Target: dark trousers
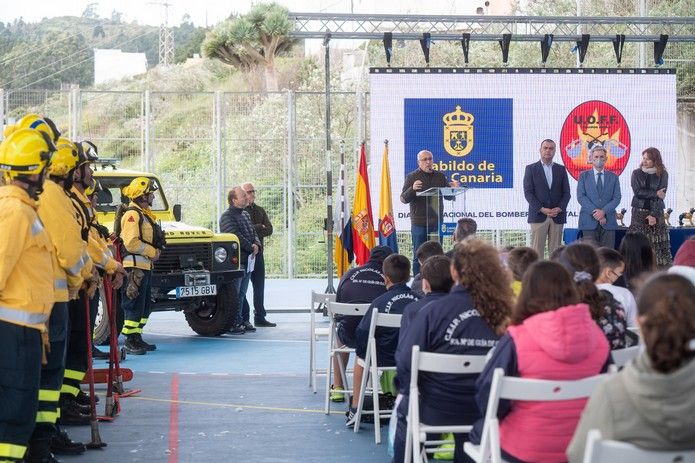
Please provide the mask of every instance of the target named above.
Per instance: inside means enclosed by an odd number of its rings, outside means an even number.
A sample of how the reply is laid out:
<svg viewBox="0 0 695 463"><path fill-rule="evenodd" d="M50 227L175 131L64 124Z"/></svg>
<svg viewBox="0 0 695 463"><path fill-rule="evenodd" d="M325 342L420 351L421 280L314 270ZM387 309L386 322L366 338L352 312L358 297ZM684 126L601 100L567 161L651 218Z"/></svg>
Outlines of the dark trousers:
<svg viewBox="0 0 695 463"><path fill-rule="evenodd" d="M607 230L600 225L599 225L593 230L582 230L582 238L588 241L592 241L600 247L606 247L610 248L615 249L615 230Z"/></svg>
<svg viewBox="0 0 695 463"><path fill-rule="evenodd" d="M41 367L42 347L41 335L39 330L9 323L4 321L0 321L0 460L13 461L20 461L23 457L28 443L33 431L38 408L38 397Z"/></svg>
<svg viewBox="0 0 695 463"><path fill-rule="evenodd" d="M394 457L391 463L404 463L407 432L407 417L409 401L408 396L404 396L399 405L397 412L397 416L398 420L394 442ZM454 463L473 463L473 461L463 450L464 443L467 439L467 434L454 434ZM434 425L460 424L460 417L458 422L455 416L451 417L452 421L444 419L439 421L421 406L421 421ZM427 434L427 440L439 440L437 435Z"/></svg>
<svg viewBox="0 0 695 463"><path fill-rule="evenodd" d="M416 257L417 249L424 243L433 237L438 237L438 229L436 225L431 225L427 226L423 225L411 225L411 233L413 249L412 270L412 275L417 275L420 271L420 265Z"/></svg>
<svg viewBox="0 0 695 463"><path fill-rule="evenodd" d="M138 295L133 299L127 298L126 291L128 281L121 288L122 292L121 296L122 306L124 313L124 325L122 331L125 336L136 334L141 334L151 312L151 277L152 271L147 270L143 270L143 278L139 288ZM128 276L128 280L132 277L131 269L129 269Z"/></svg>
<svg viewBox="0 0 695 463"><path fill-rule="evenodd" d="M61 393L67 394L75 396L80 392L80 384L84 378L87 368L86 309L84 304L89 302L85 291L80 290L78 299L68 302L69 320L69 336L67 346L67 352L63 385L61 389Z"/></svg>
<svg viewBox="0 0 695 463"><path fill-rule="evenodd" d="M232 281L235 286L238 294L238 304L239 310L237 313L236 324L240 324L244 322L249 322L250 316L250 308L246 300L246 294L251 277L251 273L245 273L241 278L237 278Z"/></svg>
<svg viewBox="0 0 695 463"><path fill-rule="evenodd" d="M257 254L254 270L251 274L250 280L253 288L253 294L254 316L255 321L265 320L266 312L264 305L265 266L263 252ZM244 296L243 303L243 312L246 316L245 320L250 319L250 307L247 298Z"/></svg>
<svg viewBox="0 0 695 463"><path fill-rule="evenodd" d="M41 369L38 411L36 418L36 424L32 437L40 439L49 437L57 433L56 422L58 415L58 402L64 376L69 323L68 302L56 302L53 307L49 321L49 332L50 350L47 354L47 363Z"/></svg>

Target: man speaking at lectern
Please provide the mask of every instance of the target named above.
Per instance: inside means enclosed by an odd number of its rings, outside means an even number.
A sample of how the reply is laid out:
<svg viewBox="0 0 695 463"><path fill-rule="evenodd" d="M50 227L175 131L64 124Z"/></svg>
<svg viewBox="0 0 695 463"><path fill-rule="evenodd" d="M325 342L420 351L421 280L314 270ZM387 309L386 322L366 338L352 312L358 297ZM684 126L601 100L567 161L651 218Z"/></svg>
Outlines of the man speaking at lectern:
<svg viewBox="0 0 695 463"><path fill-rule="evenodd" d="M427 150L422 150L417 155L418 168L406 176L400 198L401 202L410 205L411 232L413 248L413 275L419 273L419 264L415 254L419 246L427 240L429 234L438 233L439 219L443 210L443 203L435 196L417 196L417 192L422 192L434 187L449 187L458 188L461 184L457 181L448 182L444 174L438 171L433 170L433 154ZM438 210L434 210L438 203Z"/></svg>

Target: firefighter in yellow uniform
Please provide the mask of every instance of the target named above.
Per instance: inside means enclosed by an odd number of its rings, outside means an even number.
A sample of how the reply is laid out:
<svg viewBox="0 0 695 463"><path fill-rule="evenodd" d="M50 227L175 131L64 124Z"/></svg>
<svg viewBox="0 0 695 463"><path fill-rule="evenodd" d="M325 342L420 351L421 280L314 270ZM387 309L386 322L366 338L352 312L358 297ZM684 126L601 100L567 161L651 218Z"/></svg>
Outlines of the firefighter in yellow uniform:
<svg viewBox="0 0 695 463"><path fill-rule="evenodd" d="M59 398L59 421L64 424L89 424L89 418L85 409L69 399L79 392L79 385L87 368L77 369L72 365L70 352L81 345L87 344L84 329L77 338L74 334L76 320L84 319L84 306L80 306L79 291L85 280L91 278L92 262L86 252L86 243L83 238L79 222L80 218L68 194L72 184L72 178L78 158L76 146L67 139L59 138L56 143L56 151L53 156L44 192L40 198L38 212L51 238L59 265L60 277L67 280L67 287L57 293L56 301L66 305L65 320L61 322L61 330L56 329L50 341L55 344L51 351L51 358L42 375L42 390L46 390L46 397L50 397L51 404L41 402L40 409L48 409L49 405L54 406ZM54 416L37 419L36 437L57 436ZM66 381L72 381L76 385L67 397L64 390ZM76 447L76 451L83 450L83 447ZM55 354L55 363L51 361ZM64 439L65 435L58 435Z"/></svg>
<svg viewBox="0 0 695 463"><path fill-rule="evenodd" d="M88 363L87 340L86 334L87 312L89 301L96 291L100 283L98 271L88 252L89 232L89 220L88 213L83 209L81 201L75 196L73 187L75 175L80 161L79 149L77 144L73 142L72 146L77 154L77 162L68 171L64 186L67 195L71 201L74 215L78 224L84 252L84 260L90 263L90 268L83 271L84 282L79 291L76 298L71 298L69 303L70 327L66 360L65 373L61 390L60 404L67 409L80 412L79 415L70 414L70 419L61 415L60 422L66 424L85 424L89 423L90 405L89 396L81 390L80 385L86 374Z"/></svg>
<svg viewBox="0 0 695 463"><path fill-rule="evenodd" d="M128 274L121 305L124 311L124 324L122 332L126 337L125 347L127 352L139 356L156 349L155 345L147 343L142 339L142 332L151 311L151 278L153 262L157 260L165 244L164 235L151 209L155 191L159 188L152 179L144 177L136 177L122 192L130 201L128 207L118 213L120 220L116 220L115 231L122 242L124 254L122 259L123 265Z"/></svg>
<svg viewBox="0 0 695 463"><path fill-rule="evenodd" d="M79 203L84 215L88 218L89 232L87 247L88 253L99 273L100 279L106 275L110 280L113 289L119 289L122 285L125 272L122 266L113 256L108 246L108 235L103 236L97 221L96 212L92 205L91 201L88 197L87 190L94 191L95 181L92 176L93 172L91 165L98 160L96 145L88 141L76 143L79 158L74 177L74 183L71 191L72 195ZM97 288L90 300L90 325L93 330L98 308L100 295ZM93 345L92 350L93 358L108 358L108 354L100 351Z"/></svg>
<svg viewBox="0 0 695 463"><path fill-rule="evenodd" d="M54 302L54 287L57 282L54 272L51 241L37 213L36 200L43 187L44 177L54 147L51 139L41 132L31 129L17 129L0 144L0 167L5 185L0 187L0 389L2 393L2 404L0 408L0 462L18 462L24 457L37 415L42 356L42 343L47 343L47 325Z"/></svg>

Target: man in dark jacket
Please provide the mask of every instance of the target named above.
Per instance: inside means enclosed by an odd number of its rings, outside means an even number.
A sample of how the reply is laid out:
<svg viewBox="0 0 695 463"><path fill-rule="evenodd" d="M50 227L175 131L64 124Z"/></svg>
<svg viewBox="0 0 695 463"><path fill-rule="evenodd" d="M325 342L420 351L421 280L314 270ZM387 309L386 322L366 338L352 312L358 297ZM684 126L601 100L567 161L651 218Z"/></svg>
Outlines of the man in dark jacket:
<svg viewBox="0 0 695 463"><path fill-rule="evenodd" d="M264 305L264 292L265 274L264 251L264 244L263 239L273 234L273 228L266 212L263 208L255 203L256 191L253 184L247 183L242 185L248 199L248 204L245 210L249 213L253 226L260 241L260 250L256 256L256 260L254 269L251 273L251 282L253 289L254 323L255 327L274 327L277 325L266 320L266 313ZM249 313L250 309L248 301L244 297L244 313Z"/></svg>
<svg viewBox="0 0 695 463"><path fill-rule="evenodd" d="M548 256L561 245L563 227L566 222L567 205L570 199L570 192L567 172L564 166L553 162L556 149L556 145L553 140L547 139L542 141L540 148L540 160L526 166L523 182L524 194L529 205L528 212L528 222L531 227L531 245L543 259L547 238L548 244Z"/></svg>
<svg viewBox="0 0 695 463"><path fill-rule="evenodd" d="M342 303L369 303L386 292L383 270L383 261L394 252L388 246L376 246L371 250L368 262L361 266L350 269L342 277L336 292L336 301ZM338 320L336 329L339 343L352 348L356 348L355 332L361 320L360 316L344 316ZM344 389L341 374L335 373L335 383L333 389ZM337 392L331 395L331 400L337 402L344 402L344 393ZM341 354L342 366L348 365L349 353ZM338 373L340 366L337 357L334 357L333 364L334 371Z"/></svg>
<svg viewBox="0 0 695 463"><path fill-rule="evenodd" d="M408 258L399 254L392 254L384 260L383 269L387 291L373 301L356 330L356 359L353 376L353 389L352 404L348 413L347 426L353 425L359 398L362 378L364 371L364 359L366 358L369 333L373 311L377 310L382 313L402 314L406 306L414 301L418 300L418 296L413 293L407 285L410 275L410 262ZM396 349L398 344L399 330L395 328L377 327L374 334L378 366L394 366Z"/></svg>
<svg viewBox="0 0 695 463"><path fill-rule="evenodd" d="M239 186L235 186L229 191L228 198L229 207L222 215L220 219L220 230L224 233L233 233L238 237L240 245L240 256L242 268L247 269L250 261L253 261L260 250L261 244L253 226L249 213L244 210L248 203L245 191ZM243 276L234 280L238 295L238 311L235 325L231 332L235 334L242 334L248 330L256 330L249 322L249 310L243 311L247 288L252 274L246 271Z"/></svg>
<svg viewBox="0 0 695 463"><path fill-rule="evenodd" d="M400 199L402 203L410 205L411 232L413 248L413 274L419 273L420 267L416 257L418 247L427 240L429 235L438 233L439 219L443 211L443 202L437 196L423 197L416 194L434 187L460 187L459 181L448 182L446 177L443 173L433 170L433 156L430 151L422 150L417 154L418 169L408 174L404 182ZM449 196L444 199L451 199Z"/></svg>

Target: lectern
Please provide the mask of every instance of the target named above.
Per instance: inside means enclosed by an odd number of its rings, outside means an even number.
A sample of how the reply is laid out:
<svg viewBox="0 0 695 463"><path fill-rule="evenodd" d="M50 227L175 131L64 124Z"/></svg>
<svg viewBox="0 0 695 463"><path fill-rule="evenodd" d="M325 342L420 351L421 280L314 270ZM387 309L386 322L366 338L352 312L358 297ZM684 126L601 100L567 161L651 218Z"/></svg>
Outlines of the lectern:
<svg viewBox="0 0 695 463"><path fill-rule="evenodd" d="M426 190L416 192L416 196L424 196L427 202L426 213L426 219L428 240L435 240L441 243L442 229L442 223L445 221L444 200L457 202L458 197L462 198L463 213L466 213L466 193L468 187L462 186L460 187L433 187ZM453 213L453 205L451 208Z"/></svg>

